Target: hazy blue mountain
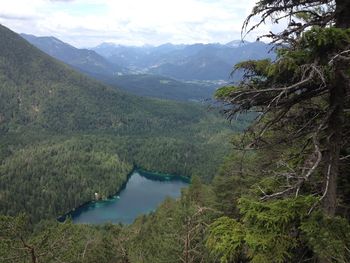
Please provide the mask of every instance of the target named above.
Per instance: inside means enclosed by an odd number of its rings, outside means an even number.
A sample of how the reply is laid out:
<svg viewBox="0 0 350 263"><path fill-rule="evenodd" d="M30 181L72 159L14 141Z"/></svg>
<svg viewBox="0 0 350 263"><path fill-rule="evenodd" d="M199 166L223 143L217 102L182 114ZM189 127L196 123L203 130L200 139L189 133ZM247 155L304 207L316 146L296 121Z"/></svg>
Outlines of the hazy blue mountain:
<svg viewBox="0 0 350 263"><path fill-rule="evenodd" d="M162 64L156 67L152 67L150 70L151 73L158 74L184 80L194 79L201 80L230 80L230 74L232 71L233 65L241 61L252 59L262 59L267 57L271 57L274 55L268 53L270 47L264 43L260 42L254 42L234 47L222 45L211 45L197 46L191 50L196 50L195 53L175 62L167 63ZM237 74L233 76L233 80L239 79L241 75Z"/></svg>
<svg viewBox="0 0 350 263"><path fill-rule="evenodd" d="M126 91L143 96L180 100L201 100L211 98L214 91L219 85L218 80L228 81L237 80L242 76L238 73L230 78L233 65L240 61L250 59L258 59L274 56L268 53L270 46L262 42L252 42L233 41L224 45L216 43L208 44L176 45L169 43L154 47L147 45L139 47L135 46L124 46L108 43L104 43L91 50L76 48L53 37L39 37L22 34L23 38L46 53L72 66L79 71L111 85L119 87ZM185 83L189 81L196 83ZM211 83L203 83L206 81Z"/></svg>
<svg viewBox="0 0 350 263"><path fill-rule="evenodd" d="M244 46L251 43L251 42L239 40L234 40L232 41L231 41L227 43L226 42L226 46L233 47L239 47Z"/></svg>
<svg viewBox="0 0 350 263"><path fill-rule="evenodd" d="M113 64L103 57L94 51L86 49L79 49L72 46L54 37L39 37L25 34L21 34L22 37L35 46L51 56L81 71L88 73L93 73L107 75L116 75L124 72L127 70L117 65Z"/></svg>
<svg viewBox="0 0 350 263"><path fill-rule="evenodd" d="M175 51L184 49L187 46L183 45L175 45L168 43L156 47L150 46L129 46L117 45L110 43L102 43L102 44L92 49L99 54L106 58L110 61L116 64L121 65L125 67L139 69L137 70L142 70L142 67L148 67L162 60L164 56L170 53Z"/></svg>
<svg viewBox="0 0 350 263"><path fill-rule="evenodd" d="M113 62L110 62L94 51L76 48L53 37L39 37L22 34L21 36L35 46L51 56L60 60L65 63L70 65L81 72L111 85L140 96L155 97L159 98L186 101L197 101L211 98L213 93L218 85L211 83L186 83L173 79L155 75L135 74L123 74L127 71L126 67L133 68L133 65L140 67L142 65L147 66L162 59L163 55L183 48L183 46L173 45L169 43L157 47L151 62L147 56L150 52L154 52L154 47L147 46L141 47L118 47L119 51L114 53L115 60L119 62L120 66L116 66ZM115 47L110 44L106 43L100 46L100 52L107 56L113 53L108 51ZM186 47L188 53L193 53L192 47ZM179 56L175 53L174 60Z"/></svg>
<svg viewBox="0 0 350 263"><path fill-rule="evenodd" d="M113 63L128 68L132 71L139 73L148 73L160 75L183 80L225 80L229 81L233 65L243 60L252 59L260 59L270 57L274 57L274 53L269 53L270 46L262 42L244 42L237 40L228 43L224 45L220 44L204 44L180 45L166 44L156 47L145 46L139 47L132 47L110 44L112 43L104 43L92 49ZM237 79L241 76L237 74L233 79Z"/></svg>

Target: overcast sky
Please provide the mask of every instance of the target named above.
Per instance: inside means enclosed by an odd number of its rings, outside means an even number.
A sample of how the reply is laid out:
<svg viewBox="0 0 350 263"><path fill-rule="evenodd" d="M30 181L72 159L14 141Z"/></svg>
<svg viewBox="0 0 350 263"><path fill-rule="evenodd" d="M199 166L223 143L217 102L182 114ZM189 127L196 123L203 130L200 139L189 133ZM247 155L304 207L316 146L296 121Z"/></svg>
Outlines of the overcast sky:
<svg viewBox="0 0 350 263"><path fill-rule="evenodd" d="M126 45L142 45L146 44L157 45L170 42L175 44L184 43L224 43L241 38L241 27L244 20L251 10L256 0L1 0L0 9L0 23L19 33L25 33L40 36L54 36L77 47L92 47L104 42L111 42ZM269 26L264 25L248 36L245 40L255 40L257 35L269 30Z"/></svg>

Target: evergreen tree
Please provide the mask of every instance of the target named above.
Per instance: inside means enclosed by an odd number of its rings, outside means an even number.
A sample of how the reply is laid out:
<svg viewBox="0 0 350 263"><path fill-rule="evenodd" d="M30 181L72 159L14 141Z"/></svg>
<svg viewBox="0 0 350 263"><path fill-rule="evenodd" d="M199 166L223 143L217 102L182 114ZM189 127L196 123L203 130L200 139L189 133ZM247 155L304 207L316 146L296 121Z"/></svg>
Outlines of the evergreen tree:
<svg viewBox="0 0 350 263"><path fill-rule="evenodd" d="M348 71L350 66L350 2L345 0L333 1L317 1L313 0L301 1L263 1L258 2L245 24L246 27L251 18L257 15L262 17L260 23L254 26L251 30L265 21L270 16L275 24L284 18L289 18L288 27L282 32L278 34L271 33L265 36L272 38L273 42L279 44L277 60L248 61L237 64L235 68L245 71L244 80L236 86L226 87L217 92L217 96L233 105L228 111L230 117L235 113L253 110L260 112L255 125L253 146L259 147L267 143L269 130L284 130L289 132L288 137L283 136L280 143L286 142L292 142L304 135L305 143L312 143L314 149L311 153L304 151L304 163L299 168L298 174L300 178L286 190L264 198L281 196L298 191L321 164L324 169L324 185L322 202L325 213L331 216L335 214L337 203L336 189L340 163L344 157L341 152L344 148L344 143L347 131L345 129L346 107L349 103L350 80Z"/></svg>
<svg viewBox="0 0 350 263"><path fill-rule="evenodd" d="M237 260L243 252L249 262L297 262L314 259L320 262L349 262L350 258L349 246L350 242L349 235L343 231L349 229L349 222L344 218L350 215L338 205L348 205L348 193L345 187L338 187L340 182L348 184L349 180L345 167L349 166L349 147L350 65L350 0L259 0L243 26L250 32L270 18L274 24L283 20L288 22L287 26L280 34L271 32L263 36L271 39L277 54L276 60L245 61L236 65L234 69L244 71L243 80L235 85L223 87L217 91L217 97L227 103L226 112L230 118L237 113L252 111L258 112L258 117L242 139L243 151L252 151L269 159L270 163L256 175L256 183L238 201L239 215L234 218L221 218L212 225L210 236L207 243L214 253L221 255L222 261ZM261 17L258 23L249 28L251 20L257 16Z"/></svg>

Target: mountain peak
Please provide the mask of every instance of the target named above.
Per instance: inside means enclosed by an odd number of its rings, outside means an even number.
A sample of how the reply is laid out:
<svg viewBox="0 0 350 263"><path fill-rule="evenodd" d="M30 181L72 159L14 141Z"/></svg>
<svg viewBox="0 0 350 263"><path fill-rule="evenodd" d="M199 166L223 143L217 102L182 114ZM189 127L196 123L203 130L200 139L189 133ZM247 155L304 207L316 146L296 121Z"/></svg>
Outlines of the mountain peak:
<svg viewBox="0 0 350 263"><path fill-rule="evenodd" d="M95 47L96 48L111 48L121 46L119 45L118 45L112 42L104 42Z"/></svg>
<svg viewBox="0 0 350 263"><path fill-rule="evenodd" d="M233 47L240 47L248 44L251 42L240 40L235 40L231 41L227 43L226 42L226 46Z"/></svg>

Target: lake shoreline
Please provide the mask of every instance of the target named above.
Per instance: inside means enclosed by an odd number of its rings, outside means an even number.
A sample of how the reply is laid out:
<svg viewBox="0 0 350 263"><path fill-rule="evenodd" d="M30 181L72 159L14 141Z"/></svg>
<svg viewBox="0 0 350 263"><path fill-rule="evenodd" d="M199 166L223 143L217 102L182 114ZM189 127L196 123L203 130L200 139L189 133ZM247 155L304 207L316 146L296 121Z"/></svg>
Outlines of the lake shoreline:
<svg viewBox="0 0 350 263"><path fill-rule="evenodd" d="M72 216L75 212L80 210L87 206L91 205L98 202L112 200L118 197L123 190L125 190L126 186L130 179L132 175L136 172L141 176L146 178L150 180L159 181L175 181L179 180L185 182L189 184L191 179L190 178L190 177L173 174L169 174L157 172L154 172L148 171L137 166L134 166L132 170L128 173L125 180L119 188L114 194L110 195L106 198L101 199L99 200L95 200L93 199L82 204L70 210L64 214L57 217L56 218L59 222L63 222L70 218L72 218Z"/></svg>

